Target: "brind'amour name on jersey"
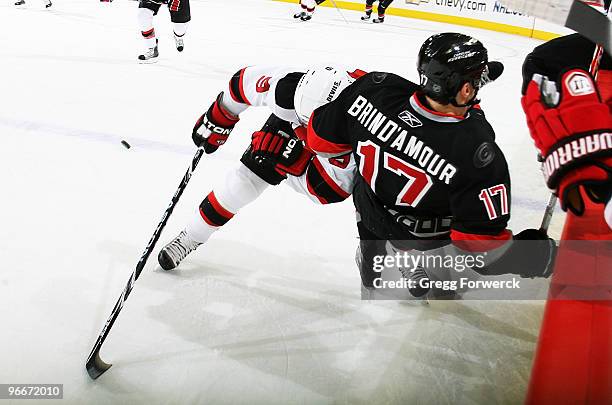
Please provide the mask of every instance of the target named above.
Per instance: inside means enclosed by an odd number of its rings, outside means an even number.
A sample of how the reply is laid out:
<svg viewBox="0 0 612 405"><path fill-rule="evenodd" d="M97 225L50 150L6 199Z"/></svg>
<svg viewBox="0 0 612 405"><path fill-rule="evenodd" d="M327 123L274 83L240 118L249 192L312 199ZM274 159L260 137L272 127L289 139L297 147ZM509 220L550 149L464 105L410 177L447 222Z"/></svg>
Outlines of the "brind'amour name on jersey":
<svg viewBox="0 0 612 405"><path fill-rule="evenodd" d="M396 136L390 146L410 157L431 175L436 177L441 181L448 185L457 171L456 167L449 163L431 148L425 144L415 136L408 137L408 132L392 120L388 118L376 108L364 97L359 95L347 111L351 116L356 117L358 122L380 141L387 143L394 135Z"/></svg>

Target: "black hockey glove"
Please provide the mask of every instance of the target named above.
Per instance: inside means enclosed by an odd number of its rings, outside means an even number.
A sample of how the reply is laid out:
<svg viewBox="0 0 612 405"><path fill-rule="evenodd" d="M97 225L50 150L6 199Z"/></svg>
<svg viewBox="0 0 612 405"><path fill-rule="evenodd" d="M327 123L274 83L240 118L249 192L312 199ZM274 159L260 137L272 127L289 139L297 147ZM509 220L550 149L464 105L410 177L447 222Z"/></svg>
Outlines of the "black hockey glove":
<svg viewBox="0 0 612 405"><path fill-rule="evenodd" d="M239 121L239 117L235 116L230 113L222 106L221 102L223 95L222 91L215 101L210 107L207 112L198 119L192 131L192 138L194 143L199 147L203 145L205 152L209 154L215 152L219 146L224 144L232 131L235 125Z"/></svg>
<svg viewBox="0 0 612 405"><path fill-rule="evenodd" d="M557 246L554 240L548 237L546 233L541 230L535 229L526 229L513 236L514 242L516 246L516 252L512 252L516 259L520 255L527 263L516 266L513 273L518 274L524 278L533 278L538 277L549 278L553 271L557 250Z"/></svg>
<svg viewBox="0 0 612 405"><path fill-rule="evenodd" d="M305 171L314 154L306 147L302 141L292 134L288 134L281 130L268 131L265 125L261 131L253 133L251 145L251 155L257 161L273 165L275 170L280 174L284 176L288 174L294 176L301 176Z"/></svg>
<svg viewBox="0 0 612 405"><path fill-rule="evenodd" d="M549 278L553 271L557 250L556 242L548 237L545 232L535 229L527 229L513 236L513 240L508 249L495 259L488 257L489 262L485 267L478 269L474 268L474 270L483 275L490 276L506 274L514 274L519 275L523 278Z"/></svg>

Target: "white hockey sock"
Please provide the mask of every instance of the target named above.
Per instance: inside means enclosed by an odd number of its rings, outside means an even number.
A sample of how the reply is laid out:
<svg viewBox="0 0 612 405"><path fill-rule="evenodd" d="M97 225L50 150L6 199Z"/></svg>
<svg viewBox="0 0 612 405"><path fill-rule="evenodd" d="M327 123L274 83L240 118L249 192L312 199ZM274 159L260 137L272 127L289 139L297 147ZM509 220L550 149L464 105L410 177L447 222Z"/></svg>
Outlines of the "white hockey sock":
<svg viewBox="0 0 612 405"><path fill-rule="evenodd" d="M301 0L300 2L302 9L308 13L310 15L312 15L314 12L316 7L316 3L315 0Z"/></svg>
<svg viewBox="0 0 612 405"><path fill-rule="evenodd" d="M176 36L181 37L185 35L187 28L187 24L189 23L173 23L173 27L174 33Z"/></svg>
<svg viewBox="0 0 612 405"><path fill-rule="evenodd" d="M269 185L242 164L237 169L228 173L224 182L217 187L207 196L198 209L192 220L186 227L187 234L191 239L204 244L210 237L215 232L237 213L240 209L258 198L261 194Z"/></svg>
<svg viewBox="0 0 612 405"><path fill-rule="evenodd" d="M155 31L153 25L153 11L145 8L139 8L138 15L138 19L142 37L143 37L146 48L151 48L155 47L156 43Z"/></svg>
<svg viewBox="0 0 612 405"><path fill-rule="evenodd" d="M207 224L203 219L198 208L194 213L192 220L187 224L185 228L187 236L191 239L200 243L205 243L215 231L216 231L221 227L215 227Z"/></svg>

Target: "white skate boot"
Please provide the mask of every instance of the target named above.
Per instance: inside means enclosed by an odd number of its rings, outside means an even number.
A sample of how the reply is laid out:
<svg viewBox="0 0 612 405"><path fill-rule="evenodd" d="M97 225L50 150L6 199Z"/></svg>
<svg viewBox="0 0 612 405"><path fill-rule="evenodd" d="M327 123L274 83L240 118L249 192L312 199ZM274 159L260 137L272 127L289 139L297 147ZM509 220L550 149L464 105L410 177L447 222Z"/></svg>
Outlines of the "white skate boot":
<svg viewBox="0 0 612 405"><path fill-rule="evenodd" d="M177 36L175 33L174 35L174 39L176 48L178 52L182 52L184 48L184 43L183 36Z"/></svg>
<svg viewBox="0 0 612 405"><path fill-rule="evenodd" d="M165 270L171 270L177 267L184 258L190 253L194 251L202 244L193 240L188 237L185 230L182 230L174 239L161 249L158 255L158 261L161 267Z"/></svg>
<svg viewBox="0 0 612 405"><path fill-rule="evenodd" d="M372 11L373 10L366 10L365 13L361 18L362 21L366 21L371 19Z"/></svg>
<svg viewBox="0 0 612 405"><path fill-rule="evenodd" d="M156 38L156 43L155 47L151 48L148 49L145 53L138 56L139 63L153 63L157 62L157 59L159 55L158 48L158 41Z"/></svg>

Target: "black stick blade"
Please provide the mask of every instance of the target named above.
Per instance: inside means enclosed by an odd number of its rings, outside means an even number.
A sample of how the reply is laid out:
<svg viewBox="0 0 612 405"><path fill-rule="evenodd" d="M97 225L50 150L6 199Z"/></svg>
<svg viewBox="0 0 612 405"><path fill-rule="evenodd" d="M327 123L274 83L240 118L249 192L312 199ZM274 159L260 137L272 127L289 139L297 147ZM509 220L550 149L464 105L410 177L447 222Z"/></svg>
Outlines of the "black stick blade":
<svg viewBox="0 0 612 405"><path fill-rule="evenodd" d="M92 353L86 364L86 368L89 375L93 380L97 379L101 375L109 369L113 364L108 364L103 361L100 356L98 351L94 353L96 354Z"/></svg>

